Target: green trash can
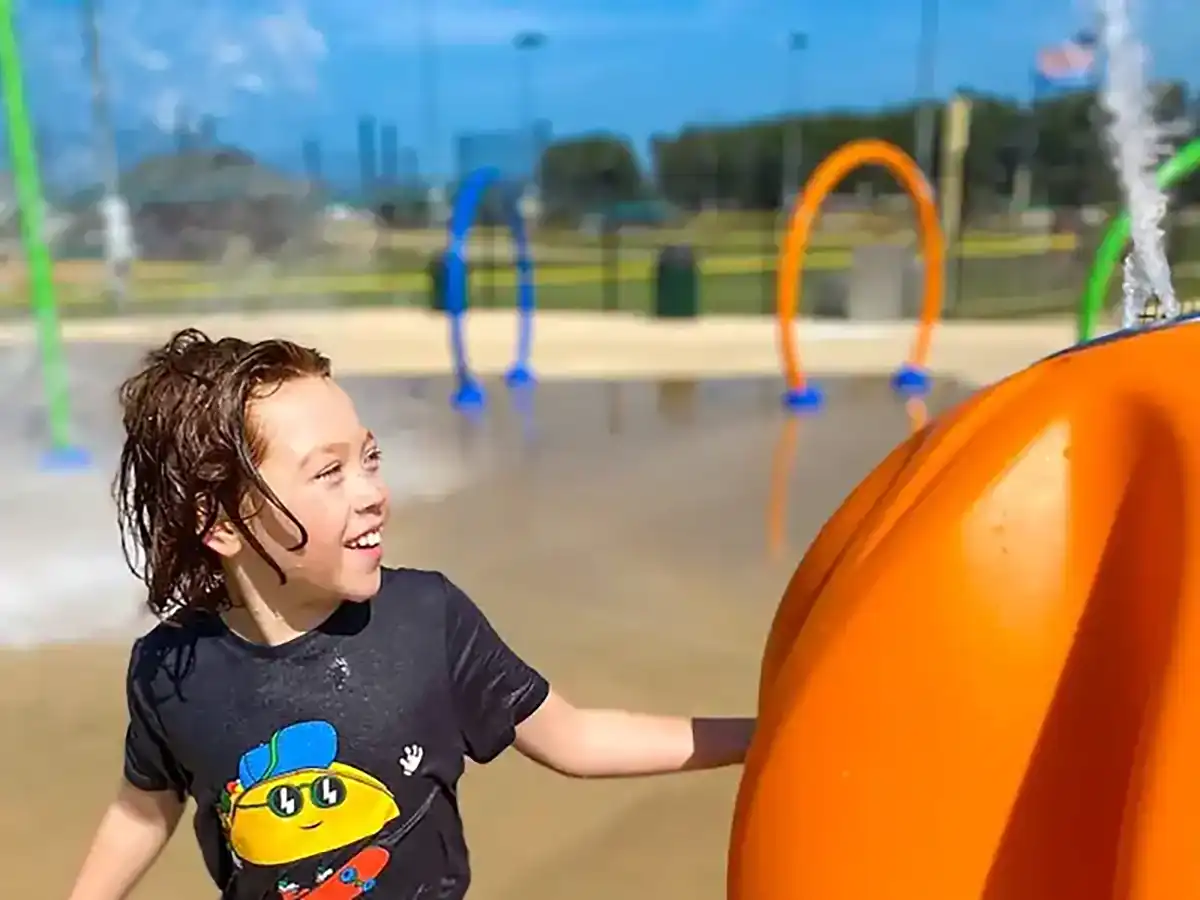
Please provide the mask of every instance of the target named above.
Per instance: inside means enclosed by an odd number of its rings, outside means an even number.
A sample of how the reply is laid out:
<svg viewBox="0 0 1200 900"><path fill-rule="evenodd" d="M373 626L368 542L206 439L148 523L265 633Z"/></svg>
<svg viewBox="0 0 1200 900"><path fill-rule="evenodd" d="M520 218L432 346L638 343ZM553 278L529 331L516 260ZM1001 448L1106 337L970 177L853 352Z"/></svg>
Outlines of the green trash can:
<svg viewBox="0 0 1200 900"><path fill-rule="evenodd" d="M429 282L428 302L431 310L439 312L445 312L447 307L447 298L448 276L447 272L448 252L444 251L434 256L430 261L427 267Z"/></svg>
<svg viewBox="0 0 1200 900"><path fill-rule="evenodd" d="M693 248L687 245L671 245L662 248L657 261L654 304L654 316L661 318L695 318L699 313L699 278L697 258Z"/></svg>

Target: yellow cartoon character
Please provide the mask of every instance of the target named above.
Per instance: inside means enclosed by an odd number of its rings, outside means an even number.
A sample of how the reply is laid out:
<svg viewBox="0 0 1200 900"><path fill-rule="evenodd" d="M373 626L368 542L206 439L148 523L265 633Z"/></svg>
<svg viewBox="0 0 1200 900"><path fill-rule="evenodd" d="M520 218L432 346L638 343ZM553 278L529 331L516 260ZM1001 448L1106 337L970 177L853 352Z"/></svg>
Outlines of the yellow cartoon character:
<svg viewBox="0 0 1200 900"><path fill-rule="evenodd" d="M220 800L221 817L233 852L242 860L255 865L270 866L283 865L342 848L379 832L385 824L399 816L399 808L391 792L381 781L363 771L336 761L339 737L333 726L321 720L291 724L275 732L268 741L244 753L239 763L239 778L228 784Z"/></svg>

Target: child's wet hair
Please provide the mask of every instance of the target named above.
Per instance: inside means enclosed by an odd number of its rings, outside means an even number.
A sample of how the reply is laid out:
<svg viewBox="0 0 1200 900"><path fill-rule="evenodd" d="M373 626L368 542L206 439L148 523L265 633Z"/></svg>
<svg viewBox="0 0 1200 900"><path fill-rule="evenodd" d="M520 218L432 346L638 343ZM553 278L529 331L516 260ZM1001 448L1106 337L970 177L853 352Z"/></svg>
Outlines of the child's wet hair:
<svg viewBox="0 0 1200 900"><path fill-rule="evenodd" d="M283 339L250 342L234 338L211 339L198 329L187 329L174 334L166 344L148 354L140 371L124 382L118 392L126 435L113 488L126 559L147 587L147 606L161 619L184 607L217 611L230 605L219 557L204 544L204 537L221 518L229 521L284 581L283 571L270 558L246 525L248 500L273 504L300 531L299 547L308 541L305 531L264 482L257 469L266 448L249 414L249 404L297 378L330 376L330 361L318 352Z"/></svg>

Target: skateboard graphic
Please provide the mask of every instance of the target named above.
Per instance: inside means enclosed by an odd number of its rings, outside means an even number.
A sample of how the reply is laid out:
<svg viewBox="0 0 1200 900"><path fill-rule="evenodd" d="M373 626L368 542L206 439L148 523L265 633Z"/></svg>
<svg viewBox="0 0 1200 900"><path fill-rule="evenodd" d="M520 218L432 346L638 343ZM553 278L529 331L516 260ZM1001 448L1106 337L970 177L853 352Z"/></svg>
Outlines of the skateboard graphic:
<svg viewBox="0 0 1200 900"><path fill-rule="evenodd" d="M313 887L307 888L292 884L281 884L278 888L280 900L354 900L375 889L377 877L388 864L390 853L386 848L373 846L364 849L335 871L327 870Z"/></svg>

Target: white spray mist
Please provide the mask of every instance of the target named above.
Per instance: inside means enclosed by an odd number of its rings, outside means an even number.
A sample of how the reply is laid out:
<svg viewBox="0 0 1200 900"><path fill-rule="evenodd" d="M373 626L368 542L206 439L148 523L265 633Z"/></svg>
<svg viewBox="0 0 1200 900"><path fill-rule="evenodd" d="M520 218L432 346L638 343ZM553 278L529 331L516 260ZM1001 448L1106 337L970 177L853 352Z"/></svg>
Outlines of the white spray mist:
<svg viewBox="0 0 1200 900"><path fill-rule="evenodd" d="M1166 254L1162 223L1168 207L1167 195L1157 185L1154 174L1165 145L1154 116L1155 103L1147 82L1148 55L1134 32L1129 0L1099 0L1103 43L1107 58L1101 100L1109 115L1109 137L1115 165L1131 220L1132 249L1125 261L1124 276L1123 327L1133 327L1150 297L1157 297L1163 314L1169 318L1180 312Z"/></svg>

